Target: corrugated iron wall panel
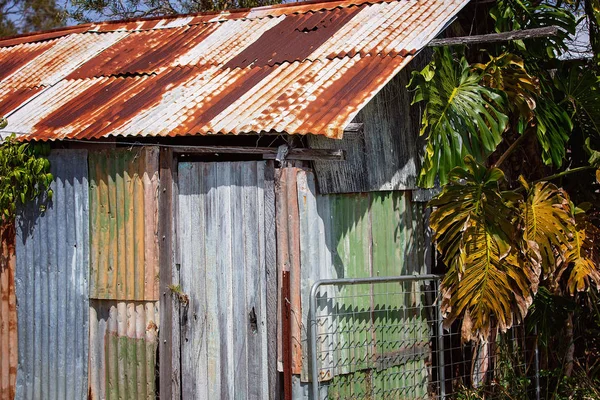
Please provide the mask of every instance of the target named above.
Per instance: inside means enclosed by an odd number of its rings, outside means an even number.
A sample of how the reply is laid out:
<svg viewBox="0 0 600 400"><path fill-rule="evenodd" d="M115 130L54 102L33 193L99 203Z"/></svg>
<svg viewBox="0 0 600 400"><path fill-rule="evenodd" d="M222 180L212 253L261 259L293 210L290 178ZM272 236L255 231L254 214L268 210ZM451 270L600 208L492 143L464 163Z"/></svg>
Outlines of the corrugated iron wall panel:
<svg viewBox="0 0 600 400"><path fill-rule="evenodd" d="M159 321L158 306L158 240L157 233L158 147L145 147L134 149L109 149L92 152L89 156L90 184L90 226L93 233L91 237L90 298L90 360L89 392L92 399L152 399L156 397L155 375L156 371L157 330Z"/></svg>
<svg viewBox="0 0 600 400"><path fill-rule="evenodd" d="M19 347L16 399L82 399L87 397L89 314L88 302L89 240L87 150L56 150L50 156L51 170L55 178L51 186L54 192L53 200L46 205L46 210L41 212L38 204L31 204L24 209L17 219L16 262L15 284L17 300Z"/></svg>
<svg viewBox="0 0 600 400"><path fill-rule="evenodd" d="M158 336L157 329L159 318L158 302L98 300L91 300L90 307L90 395L89 399L156 399L156 353Z"/></svg>
<svg viewBox="0 0 600 400"><path fill-rule="evenodd" d="M181 293L173 292L174 296L187 296L188 305L184 300L181 309L181 330L182 396L187 399L267 399L269 382L267 350L267 269L265 263L265 178L268 166L265 162L184 163L179 164L178 234L180 246L181 267L180 271Z"/></svg>
<svg viewBox="0 0 600 400"><path fill-rule="evenodd" d="M0 262L0 400L13 400L15 395L15 390L18 356L16 299L15 288L15 235L14 226L10 226L0 230L1 247Z"/></svg>
<svg viewBox="0 0 600 400"><path fill-rule="evenodd" d="M298 201L300 214L302 287L302 326L308 326L309 295L312 284L318 279L333 278L357 278L375 276L394 276L426 273L424 255L423 204L411 202L410 192L397 191L332 195L321 195L317 193L314 174L310 171L299 171L298 176ZM351 332L328 336L318 344L320 351L336 348L337 363L351 366L344 369L338 365L336 370L351 374L361 369L358 361L378 351L391 352L395 349L366 349L343 343L369 343L373 337L394 344L398 339L387 338L388 331L374 331L368 319L361 318L359 310L371 310L372 302L382 308L418 302L417 298L405 298L399 295L388 297L381 295L373 295L373 289L369 284L340 288L324 287L330 297L340 296L342 304L330 305L342 309L356 310L349 317L336 320L336 332ZM308 378L308 344L305 330L302 336L303 366L301 379L294 379L295 393L307 393L303 388ZM388 287L378 287L378 293L396 293L397 287ZM387 321L374 321L378 324L402 324L402 321ZM423 319L423 329L427 329L427 321ZM339 386L334 377L334 380L331 387ZM384 381L374 383L384 385ZM323 325L331 327L332 323ZM416 321L409 321L414 325Z"/></svg>
<svg viewBox="0 0 600 400"><path fill-rule="evenodd" d="M132 150L124 149L114 149L91 152L89 156L90 184L90 227L92 232L91 245L90 297L97 299L151 301L158 300L157 213L158 149L145 147Z"/></svg>

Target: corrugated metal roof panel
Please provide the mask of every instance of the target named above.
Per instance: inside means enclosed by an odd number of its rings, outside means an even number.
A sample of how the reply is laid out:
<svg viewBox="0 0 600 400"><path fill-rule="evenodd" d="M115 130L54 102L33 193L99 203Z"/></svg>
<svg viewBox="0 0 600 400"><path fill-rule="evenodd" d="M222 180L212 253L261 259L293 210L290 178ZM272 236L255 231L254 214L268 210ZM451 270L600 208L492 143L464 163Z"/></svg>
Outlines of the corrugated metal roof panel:
<svg viewBox="0 0 600 400"><path fill-rule="evenodd" d="M87 150L56 150L50 154L51 172L55 178L50 187L54 192L53 199L42 214L38 203L28 204L17 219L16 262L15 283L17 303L19 344L16 399L83 399L87 397L89 316L88 295L89 257L89 226L88 203Z"/></svg>
<svg viewBox="0 0 600 400"><path fill-rule="evenodd" d="M2 87L13 88L19 88L54 85L64 78L90 58L109 47L130 33L126 32L115 32L103 34L73 34L56 40L55 44L45 51L30 59L24 57L24 62L20 68L12 74L6 76L2 81ZM29 47L29 43L15 47ZM13 54L19 51L14 49Z"/></svg>
<svg viewBox="0 0 600 400"><path fill-rule="evenodd" d="M362 107L443 28L468 0L395 0L391 1L336 1L269 7L216 14L98 24L89 26L89 32L70 34L53 40L50 47L38 54L40 44L21 44L4 50L0 40L0 64L5 61L1 52L23 53L23 66L13 66L0 86L0 110L5 109L9 119L8 131L28 134L29 139L97 138L111 136L166 136L227 133L279 132L293 134L317 134L340 138L345 127ZM25 94L15 90L40 85L53 86L24 105L17 97Z"/></svg>

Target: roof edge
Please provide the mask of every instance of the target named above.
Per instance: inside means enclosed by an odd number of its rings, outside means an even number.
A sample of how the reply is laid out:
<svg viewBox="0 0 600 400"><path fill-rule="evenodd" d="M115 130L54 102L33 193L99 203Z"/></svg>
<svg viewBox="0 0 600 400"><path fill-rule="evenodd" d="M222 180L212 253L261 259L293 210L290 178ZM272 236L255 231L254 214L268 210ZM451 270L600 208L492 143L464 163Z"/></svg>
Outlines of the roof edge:
<svg viewBox="0 0 600 400"><path fill-rule="evenodd" d="M347 6L356 6L365 4L386 3L394 0L307 0L297 2L271 5L251 8L245 8L217 11L144 17L103 21L87 23L72 26L56 28L44 31L36 31L0 38L0 47L8 47L16 45L53 39L75 33L92 32L97 32L99 27L104 26L103 32L111 31L105 27L112 25L121 25L131 23L161 20L175 20L180 18L211 17L225 16L229 19L260 18L270 16L269 11L281 11L272 16L300 13L330 9ZM320 3L323 7L317 7Z"/></svg>

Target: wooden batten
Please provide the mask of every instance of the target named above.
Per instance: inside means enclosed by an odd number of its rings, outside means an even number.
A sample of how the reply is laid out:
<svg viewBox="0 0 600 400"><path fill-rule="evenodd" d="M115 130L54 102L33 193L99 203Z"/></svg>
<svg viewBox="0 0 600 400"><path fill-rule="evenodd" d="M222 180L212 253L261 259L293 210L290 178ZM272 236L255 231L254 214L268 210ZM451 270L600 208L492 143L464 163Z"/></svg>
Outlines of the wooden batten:
<svg viewBox="0 0 600 400"><path fill-rule="evenodd" d="M276 159L278 152L278 148L264 147L218 146L178 146L172 148L173 154L180 155L186 154L191 155L237 154L262 155L264 160L272 160ZM290 149L285 158L288 160L299 160L312 161L316 160L343 161L345 157L344 151L339 149L319 149L297 148Z"/></svg>

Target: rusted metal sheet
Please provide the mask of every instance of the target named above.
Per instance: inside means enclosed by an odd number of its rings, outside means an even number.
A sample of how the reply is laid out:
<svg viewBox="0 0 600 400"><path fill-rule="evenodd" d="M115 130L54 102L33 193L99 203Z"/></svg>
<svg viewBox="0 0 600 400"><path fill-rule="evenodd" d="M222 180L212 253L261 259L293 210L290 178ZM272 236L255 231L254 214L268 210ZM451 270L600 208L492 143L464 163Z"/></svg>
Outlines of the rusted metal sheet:
<svg viewBox="0 0 600 400"><path fill-rule="evenodd" d="M90 152L89 157L90 185L90 229L94 233L91 237L90 297L97 299L151 301L158 300L157 192L158 176L158 149L154 147L131 149L112 149Z"/></svg>
<svg viewBox="0 0 600 400"><path fill-rule="evenodd" d="M89 236L87 150L54 150L49 157L54 178L50 188L55 192L51 201L46 203L44 211L40 210L40 204L33 203L21 210L17 218L16 259L15 284L17 304L19 347L16 392L16 399L82 399L88 396L88 360L89 326L88 288L89 266Z"/></svg>
<svg viewBox="0 0 600 400"><path fill-rule="evenodd" d="M0 116L6 115L17 109L20 105L24 103L36 95L39 91L43 90L43 87L37 87L33 88L5 89L0 89Z"/></svg>
<svg viewBox="0 0 600 400"><path fill-rule="evenodd" d="M287 369L294 374L300 374L302 370L302 349L301 345L302 329L301 314L302 316L301 291L301 281L302 277L301 264L300 225L301 221L299 211L297 184L297 177L301 169L294 167L287 167L276 170L276 179L275 192L277 209L276 213L277 251L277 260L279 275L279 299L283 298L281 291L284 283L282 276L283 270L288 274L290 283L289 294L285 305L280 301L277 315L283 316L285 312L281 309L288 304L291 315L291 326L287 327L290 337L278 336L278 361L281 372ZM279 319L279 332L284 332L283 321ZM289 347L284 346L284 341L292 343ZM291 361L291 365L286 365L287 356ZM286 355L287 349L291 350L291 355Z"/></svg>
<svg viewBox="0 0 600 400"><path fill-rule="evenodd" d="M15 389L17 370L17 351L18 347L17 332L17 319L15 285L15 231L13 225L0 229L1 250L0 259L0 400L13 400L15 395Z"/></svg>
<svg viewBox="0 0 600 400"><path fill-rule="evenodd" d="M288 5L214 14L100 24L90 26L88 32L69 35L55 39L52 46L39 55L28 48L37 44L23 44L5 49L0 41L0 51L20 52L23 47L25 64L7 75L1 85L11 90L42 85L53 85L19 109L10 111L8 131L23 133L26 139L51 140L69 138L86 139L113 136L164 136L267 132L322 135L341 139L345 127L356 115L446 24L468 0L423 1L419 0L363 1L358 0Z"/></svg>
<svg viewBox="0 0 600 400"><path fill-rule="evenodd" d="M157 398L156 378L157 368L156 364L159 314L157 302L98 300L90 300L90 333L89 340L90 344L89 357L90 368L89 377L89 399L153 399Z"/></svg>
<svg viewBox="0 0 600 400"><path fill-rule="evenodd" d="M157 394L155 383L157 347L157 331L159 323L158 304L158 245L157 228L158 208L157 204L158 184L158 147L145 147L134 149L107 149L89 152L90 212L90 275L90 349L89 393L93 399L155 399Z"/></svg>
<svg viewBox="0 0 600 400"><path fill-rule="evenodd" d="M181 162L178 168L178 233L180 265L180 288L172 288L171 293L180 304L182 397L188 399L269 399L269 364L267 342L267 290L274 275L268 276L265 255L265 208L270 207L264 203L270 197L265 194L269 163L252 161L215 163Z"/></svg>
<svg viewBox="0 0 600 400"><path fill-rule="evenodd" d="M101 52L129 34L128 32L111 32L103 34L73 34L55 40L55 44L42 52L32 57L31 51L28 57L23 57L20 63L12 67L15 72L6 75L2 80L2 86L10 88L25 88L54 85L63 79L87 60ZM22 44L9 49L10 54L4 56L0 54L0 59L10 58L15 54L21 53L19 49L23 47L28 49L33 44Z"/></svg>

